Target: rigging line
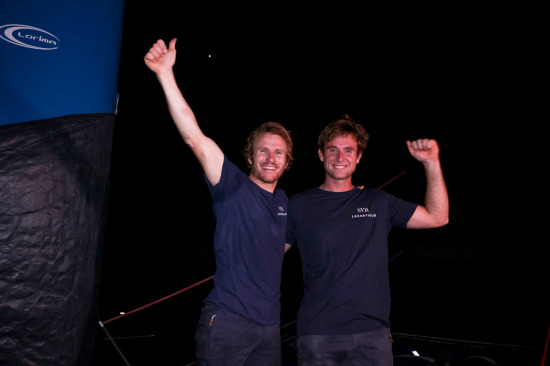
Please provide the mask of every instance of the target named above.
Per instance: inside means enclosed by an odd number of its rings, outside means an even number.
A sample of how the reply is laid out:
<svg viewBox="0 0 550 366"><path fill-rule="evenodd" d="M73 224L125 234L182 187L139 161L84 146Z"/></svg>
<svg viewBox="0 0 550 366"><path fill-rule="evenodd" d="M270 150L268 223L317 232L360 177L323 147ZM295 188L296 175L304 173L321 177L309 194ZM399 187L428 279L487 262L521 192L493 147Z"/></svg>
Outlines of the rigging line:
<svg viewBox="0 0 550 366"><path fill-rule="evenodd" d="M464 346L468 345L472 347L493 346L514 348L518 349L519 348L527 349L532 348L531 346L526 346L514 344L506 344L487 342L467 340L461 339L430 336L411 334L392 332L392 334L397 338L411 339L427 341L433 343L460 344Z"/></svg>
<svg viewBox="0 0 550 366"><path fill-rule="evenodd" d="M457 140L462 137L468 133L472 130L472 128L468 128L460 134L458 135L453 139L448 142L442 146L443 149L447 147L453 143Z"/></svg>
<svg viewBox="0 0 550 366"><path fill-rule="evenodd" d="M285 324L280 326L280 329L284 329L286 327L295 323L296 323L297 320L292 320L294 321L291 321Z"/></svg>
<svg viewBox="0 0 550 366"><path fill-rule="evenodd" d="M381 185L376 188L380 189L391 183L407 173L412 169L410 168L409 168L395 176L395 177L389 180ZM462 137L466 134L472 129L470 128L469 128L445 144L441 146L441 150L445 149L446 148L453 143L458 139Z"/></svg>
<svg viewBox="0 0 550 366"><path fill-rule="evenodd" d="M114 340L110 335L106 328L105 328L103 323L100 321L99 320L99 324L101 327L105 332L107 336L113 344L115 348L122 358L126 364L128 366L130 366L129 362L127 360L117 345Z"/></svg>
<svg viewBox="0 0 550 366"><path fill-rule="evenodd" d="M205 282L213 278L215 276L211 276L202 280L193 285L183 289L177 292L155 301L151 303L138 308L115 317L103 322L103 325L113 321L131 314L158 303L174 296L189 289ZM407 169L393 178L388 181L377 188L379 189L394 181L408 172L411 169ZM445 148L467 133L471 129L468 129L441 147Z"/></svg>
<svg viewBox="0 0 550 366"><path fill-rule="evenodd" d="M381 185L378 187L376 188L380 189L392 182L394 181L408 172L411 169L407 169L385 183Z"/></svg>
<svg viewBox="0 0 550 366"><path fill-rule="evenodd" d="M541 362L541 366L545 366L545 362L548 348L550 337L550 323L549 325L546 340L544 348Z"/></svg>
<svg viewBox="0 0 550 366"><path fill-rule="evenodd" d="M178 291L172 294L152 302L148 304L115 317L103 322L103 324L106 324L113 321L131 314L163 301L176 295L187 290L199 285L213 278L214 277L213 275L200 281L192 285Z"/></svg>

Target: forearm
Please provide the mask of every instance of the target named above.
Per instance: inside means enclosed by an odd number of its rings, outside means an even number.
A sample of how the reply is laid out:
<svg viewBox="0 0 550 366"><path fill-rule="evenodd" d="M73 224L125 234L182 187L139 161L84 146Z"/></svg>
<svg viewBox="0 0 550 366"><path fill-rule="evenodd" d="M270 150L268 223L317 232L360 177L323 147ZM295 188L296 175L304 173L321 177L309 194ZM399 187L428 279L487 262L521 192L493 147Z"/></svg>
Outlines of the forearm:
<svg viewBox="0 0 550 366"><path fill-rule="evenodd" d="M157 76L164 92L168 106L170 114L180 134L185 142L191 149L201 165L208 180L213 185L217 184L220 179L224 156L218 145L211 139L204 135L198 124L194 113L183 96L177 84L172 69Z"/></svg>
<svg viewBox="0 0 550 366"><path fill-rule="evenodd" d="M432 160L424 163L425 172L426 178L425 207L433 221L434 225L439 226L446 225L449 221L449 202L448 193L441 166L439 160Z"/></svg>
<svg viewBox="0 0 550 366"><path fill-rule="evenodd" d="M177 84L172 70L171 69L161 74L157 75L159 81L164 92L170 114L177 128L185 142L192 147L203 135L199 127L194 114L192 110L183 96Z"/></svg>

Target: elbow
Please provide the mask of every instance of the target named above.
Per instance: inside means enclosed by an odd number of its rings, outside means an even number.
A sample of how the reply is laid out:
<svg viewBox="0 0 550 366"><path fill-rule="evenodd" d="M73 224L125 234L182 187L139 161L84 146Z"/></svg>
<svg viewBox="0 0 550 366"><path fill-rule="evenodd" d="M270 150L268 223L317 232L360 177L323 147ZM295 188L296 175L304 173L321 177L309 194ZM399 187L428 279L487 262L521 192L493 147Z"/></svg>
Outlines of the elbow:
<svg viewBox="0 0 550 366"><path fill-rule="evenodd" d="M439 228L444 226L448 224L450 220L449 219L449 215L447 214L438 214L436 215L432 215L430 218L429 223L427 223L427 228Z"/></svg>
<svg viewBox="0 0 550 366"><path fill-rule="evenodd" d="M436 223L437 226L435 227L442 227L448 224L450 220L448 215L446 215L444 216L439 218Z"/></svg>

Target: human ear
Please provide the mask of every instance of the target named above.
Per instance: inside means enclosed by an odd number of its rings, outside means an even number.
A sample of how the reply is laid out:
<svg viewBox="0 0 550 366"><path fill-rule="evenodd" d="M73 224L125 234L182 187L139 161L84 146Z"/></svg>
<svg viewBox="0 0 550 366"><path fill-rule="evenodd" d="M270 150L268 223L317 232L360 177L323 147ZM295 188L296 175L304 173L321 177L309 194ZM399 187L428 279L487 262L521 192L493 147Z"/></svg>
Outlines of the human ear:
<svg viewBox="0 0 550 366"><path fill-rule="evenodd" d="M322 150L320 149L318 149L318 155L321 162L324 162L324 155Z"/></svg>

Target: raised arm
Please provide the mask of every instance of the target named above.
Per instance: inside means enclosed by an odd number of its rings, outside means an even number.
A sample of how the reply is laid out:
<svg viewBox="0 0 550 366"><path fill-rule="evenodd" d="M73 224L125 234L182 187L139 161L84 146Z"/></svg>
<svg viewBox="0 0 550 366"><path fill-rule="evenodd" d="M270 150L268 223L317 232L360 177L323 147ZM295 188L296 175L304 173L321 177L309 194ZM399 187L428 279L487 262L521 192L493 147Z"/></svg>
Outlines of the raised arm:
<svg viewBox="0 0 550 366"><path fill-rule="evenodd" d="M412 141L407 141L407 146L412 156L423 164L425 170L426 180L426 188L424 205L419 205L411 218L407 224L407 228L414 229L433 228L446 225L449 221L449 202L446 184L443 175L439 157L439 147L437 141L433 139L420 139Z"/></svg>
<svg viewBox="0 0 550 366"><path fill-rule="evenodd" d="M167 48L165 42L160 39L149 49L144 58L145 64L156 74L165 95L171 117L185 142L191 149L201 165L208 180L212 185L217 184L221 176L221 172L223 163L223 153L217 144L211 139L204 135L197 122L194 113L183 96L178 86L173 72L173 68L176 58L176 37L169 42L169 48Z"/></svg>

